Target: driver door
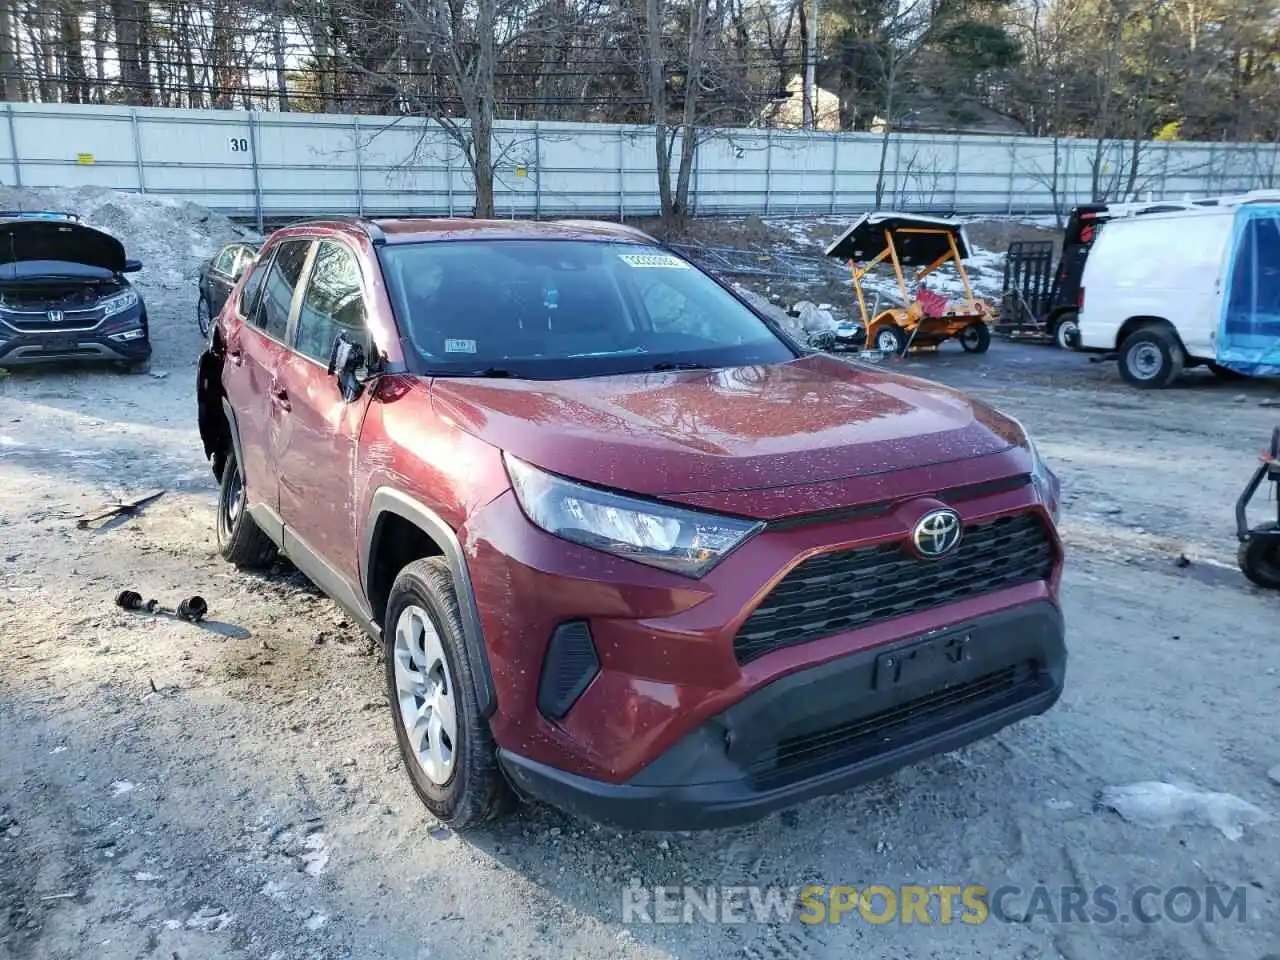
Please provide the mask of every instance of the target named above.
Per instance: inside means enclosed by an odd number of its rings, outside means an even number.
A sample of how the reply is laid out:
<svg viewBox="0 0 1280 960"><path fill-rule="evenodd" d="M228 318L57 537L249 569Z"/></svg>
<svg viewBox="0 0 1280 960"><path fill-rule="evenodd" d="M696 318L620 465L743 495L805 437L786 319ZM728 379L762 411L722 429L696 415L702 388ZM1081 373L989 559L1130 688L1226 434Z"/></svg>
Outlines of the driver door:
<svg viewBox="0 0 1280 960"><path fill-rule="evenodd" d="M360 582L356 478L358 469L360 432L373 390L367 389L353 403L343 400L336 377L328 375L327 367L335 339L342 332L369 352L370 340L366 323L366 305L369 301L358 254L342 241L325 239L318 244L298 310L290 347L280 365L278 379L284 405L278 447L280 509L285 528L286 554L331 595L353 591Z"/></svg>

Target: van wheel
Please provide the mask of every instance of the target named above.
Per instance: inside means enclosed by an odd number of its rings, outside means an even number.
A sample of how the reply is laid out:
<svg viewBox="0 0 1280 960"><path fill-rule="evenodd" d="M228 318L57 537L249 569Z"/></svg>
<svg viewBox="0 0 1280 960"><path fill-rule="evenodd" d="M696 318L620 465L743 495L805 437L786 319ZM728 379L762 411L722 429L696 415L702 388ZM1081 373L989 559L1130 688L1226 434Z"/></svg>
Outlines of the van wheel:
<svg viewBox="0 0 1280 960"><path fill-rule="evenodd" d="M963 350L972 353L984 353L989 349L991 337L990 330L986 323L979 321L967 325L960 333L959 340Z"/></svg>
<svg viewBox="0 0 1280 960"><path fill-rule="evenodd" d="M882 352L898 355L904 354L907 348L907 336L904 330L895 324L886 324L877 329L874 340L875 348Z"/></svg>
<svg viewBox="0 0 1280 960"><path fill-rule="evenodd" d="M479 709L471 667L462 641L463 633L453 581L444 559L435 557L414 561L401 571L391 589L383 627L385 674L399 751L415 791L434 817L460 830L500 816L513 806L514 799L499 769L493 736Z"/></svg>
<svg viewBox="0 0 1280 960"><path fill-rule="evenodd" d="M1135 331L1126 338L1120 350L1119 367L1123 379L1131 385L1146 389L1166 388L1179 378L1186 362L1184 350L1173 332L1161 326L1148 326Z"/></svg>
<svg viewBox="0 0 1280 960"><path fill-rule="evenodd" d="M1052 335L1055 343L1060 349L1069 350L1074 350L1078 341L1079 334L1078 319L1078 314L1073 311L1062 314L1055 323L1052 330Z"/></svg>
<svg viewBox="0 0 1280 960"><path fill-rule="evenodd" d="M1270 589L1280 589L1280 541L1271 536L1253 537L1239 545L1237 557L1239 567L1246 577L1256 585ZM1280 528L1280 524L1268 523L1254 529L1256 533L1273 533Z"/></svg>
<svg viewBox="0 0 1280 960"><path fill-rule="evenodd" d="M248 513L244 477L233 448L227 452L221 476L216 522L217 541L221 557L241 569L260 569L271 565L277 555L277 548Z"/></svg>

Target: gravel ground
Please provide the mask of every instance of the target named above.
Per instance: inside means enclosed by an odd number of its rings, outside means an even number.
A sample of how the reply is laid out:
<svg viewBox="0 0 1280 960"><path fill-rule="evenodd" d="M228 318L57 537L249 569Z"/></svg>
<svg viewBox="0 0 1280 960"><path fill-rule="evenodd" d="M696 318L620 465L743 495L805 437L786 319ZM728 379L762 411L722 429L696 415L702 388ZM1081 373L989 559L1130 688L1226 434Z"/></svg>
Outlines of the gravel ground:
<svg viewBox="0 0 1280 960"><path fill-rule="evenodd" d="M905 362L907 370L968 388L1025 422L1063 478L1068 565L1063 593L1071 654L1066 692L1056 709L971 747L906 769L881 782L734 830L686 835L625 835L534 806L491 828L460 836L435 823L417 802L399 765L376 656L361 634L301 577L282 568L261 577L239 574L216 558L212 534L214 490L194 426L193 367L199 348L191 291L143 281L157 337L152 376L92 370L17 372L0 379L0 941L0 958L245 958L662 957L1073 958L1274 958L1280 939L1280 783L1277 704L1280 700L1279 597L1251 589L1233 566L1232 505L1275 421L1274 387L1190 378L1184 387L1149 396L1121 385L1113 368L1046 348L998 344L983 358L948 350ZM854 912L839 923L624 924L622 886L626 885L977 884L1023 890L1006 906L1026 906L1033 886L1116 887L1122 900L1143 885L1244 891L1245 918L1154 922L1060 922L1033 909L1021 922L869 924ZM1229 795L1254 806L1182 794L1184 808L1117 812L1099 798L1107 789L1151 780ZM202 627L113 609L112 596L126 586L171 605L192 592L208 598L211 620ZM80 510L154 486L169 491L140 516L95 532L75 527Z"/></svg>

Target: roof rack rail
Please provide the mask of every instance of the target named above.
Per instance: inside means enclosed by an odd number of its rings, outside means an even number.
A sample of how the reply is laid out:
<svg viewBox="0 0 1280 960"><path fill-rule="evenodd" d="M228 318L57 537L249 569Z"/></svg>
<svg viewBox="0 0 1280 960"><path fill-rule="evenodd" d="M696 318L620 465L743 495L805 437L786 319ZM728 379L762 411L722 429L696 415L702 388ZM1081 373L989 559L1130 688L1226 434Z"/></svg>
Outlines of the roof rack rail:
<svg viewBox="0 0 1280 960"><path fill-rule="evenodd" d="M386 242L385 234L379 225L372 219L360 216L342 215L336 216L325 216L309 217L289 223L286 227L296 227L310 225L333 224L344 224L357 227L365 232L376 246Z"/></svg>

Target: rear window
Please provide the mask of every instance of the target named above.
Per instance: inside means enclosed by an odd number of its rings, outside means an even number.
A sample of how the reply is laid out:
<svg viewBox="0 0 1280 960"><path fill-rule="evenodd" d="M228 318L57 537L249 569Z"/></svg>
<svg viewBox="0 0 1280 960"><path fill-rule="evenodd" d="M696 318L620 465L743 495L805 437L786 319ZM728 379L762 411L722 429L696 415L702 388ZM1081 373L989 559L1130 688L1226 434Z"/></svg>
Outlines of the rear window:
<svg viewBox="0 0 1280 960"><path fill-rule="evenodd" d="M383 246L379 253L399 324L423 368L440 373L473 373L497 368L514 376L555 378L647 370L659 365L730 366L787 361L796 355L765 322L713 280L688 263L657 247L592 241L496 240L492 241L434 241Z"/></svg>

